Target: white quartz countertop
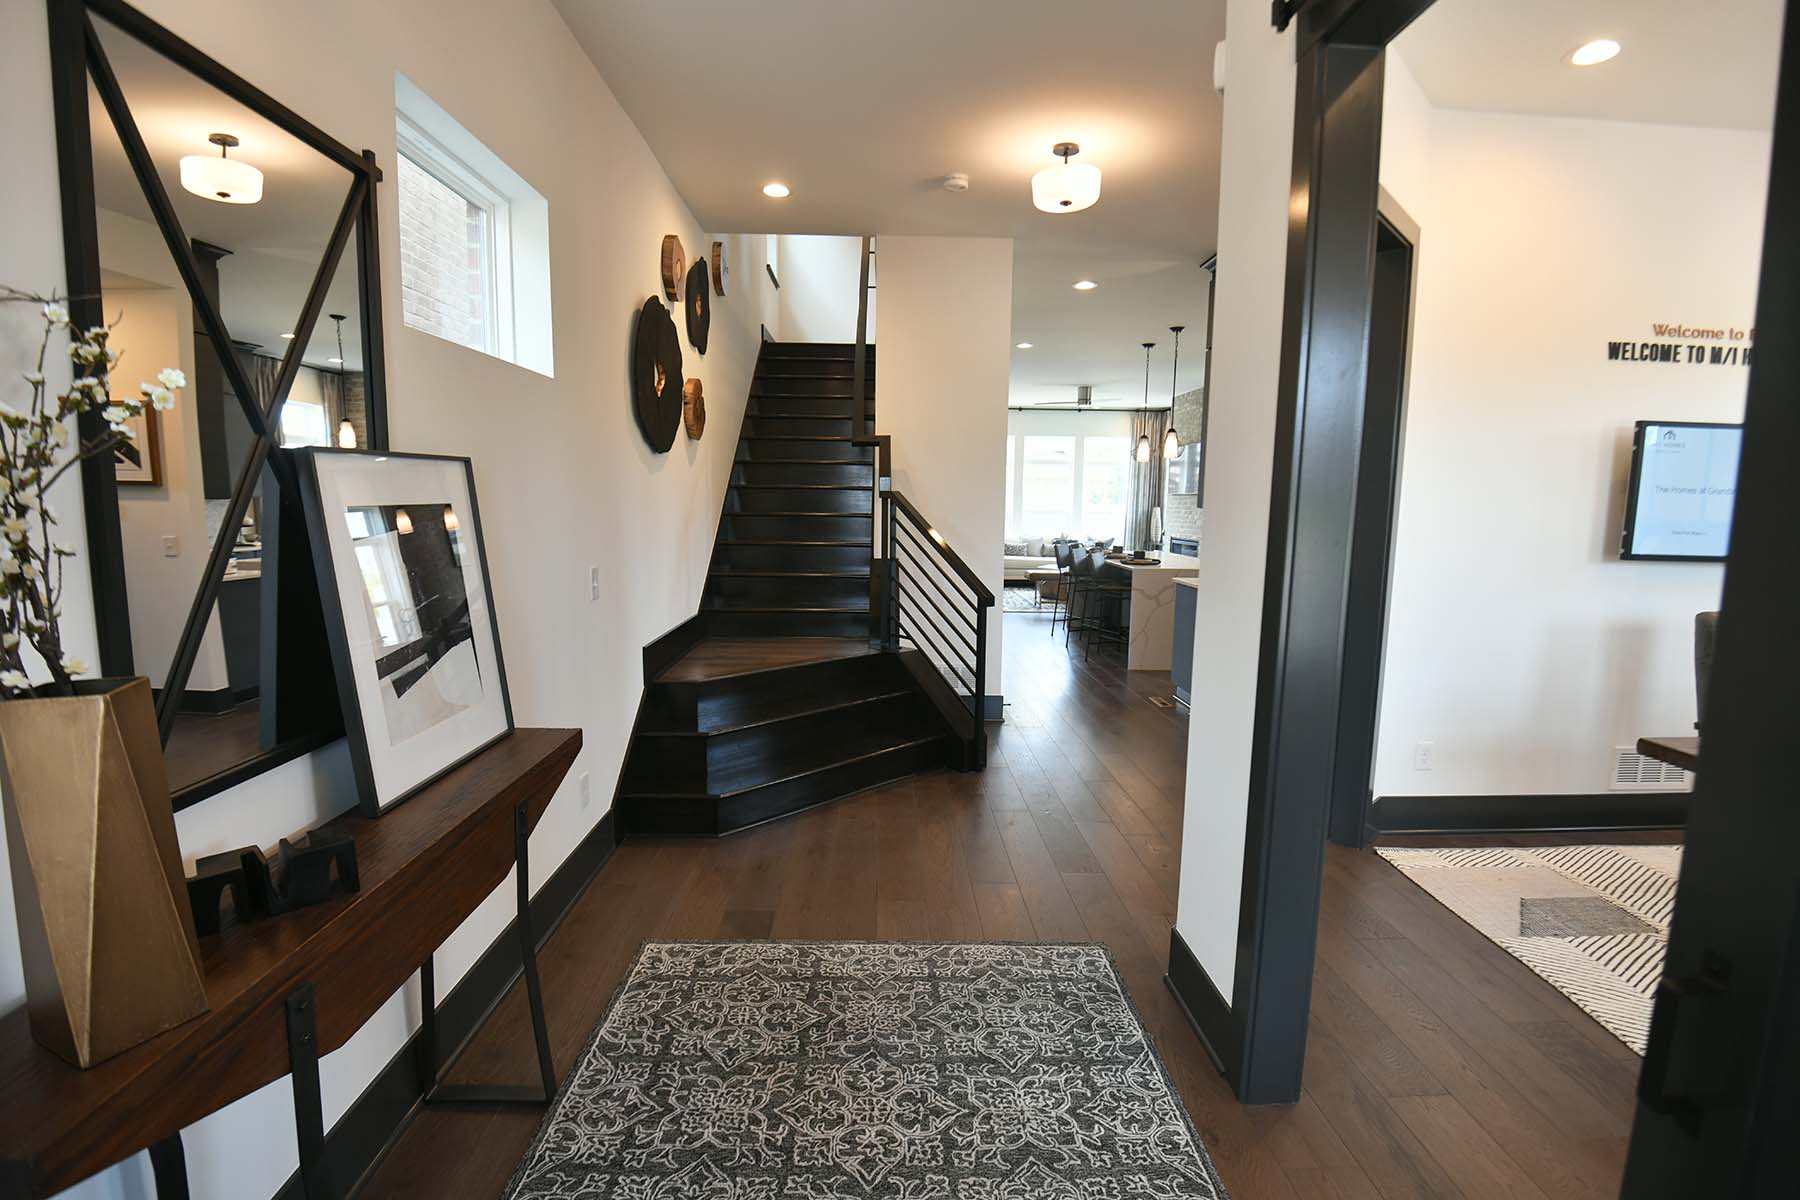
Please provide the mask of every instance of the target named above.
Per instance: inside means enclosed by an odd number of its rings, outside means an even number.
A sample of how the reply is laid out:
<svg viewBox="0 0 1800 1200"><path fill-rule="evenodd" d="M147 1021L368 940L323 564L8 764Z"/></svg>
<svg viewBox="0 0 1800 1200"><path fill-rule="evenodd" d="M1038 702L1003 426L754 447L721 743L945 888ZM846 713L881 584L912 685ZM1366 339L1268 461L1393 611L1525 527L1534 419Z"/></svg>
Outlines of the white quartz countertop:
<svg viewBox="0 0 1800 1200"><path fill-rule="evenodd" d="M1196 577L1188 576L1179 577L1174 581L1177 586L1197 590L1198 583Z"/></svg>

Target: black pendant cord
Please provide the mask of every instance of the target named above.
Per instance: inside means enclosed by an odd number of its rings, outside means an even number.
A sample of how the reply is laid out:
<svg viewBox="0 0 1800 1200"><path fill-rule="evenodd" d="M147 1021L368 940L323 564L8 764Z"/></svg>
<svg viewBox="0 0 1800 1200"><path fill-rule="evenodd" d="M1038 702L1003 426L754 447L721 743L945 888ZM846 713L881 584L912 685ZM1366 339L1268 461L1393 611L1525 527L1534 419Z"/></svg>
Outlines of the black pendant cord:
<svg viewBox="0 0 1800 1200"><path fill-rule="evenodd" d="M1175 408L1178 389L1179 345L1180 334L1185 330L1185 325L1174 325L1169 327L1174 337L1173 359L1171 381L1170 420L1170 430L1175 432L1176 424ZM1179 442L1179 435L1177 431L1176 436Z"/></svg>

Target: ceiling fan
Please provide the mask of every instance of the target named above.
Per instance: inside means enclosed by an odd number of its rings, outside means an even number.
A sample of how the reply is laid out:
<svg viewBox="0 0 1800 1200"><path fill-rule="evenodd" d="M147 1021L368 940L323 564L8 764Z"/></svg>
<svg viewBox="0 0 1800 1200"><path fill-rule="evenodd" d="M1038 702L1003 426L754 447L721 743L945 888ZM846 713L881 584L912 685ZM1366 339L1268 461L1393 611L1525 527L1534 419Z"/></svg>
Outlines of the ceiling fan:
<svg viewBox="0 0 1800 1200"><path fill-rule="evenodd" d="M1078 385L1074 400L1046 401L1033 404L1032 408L1062 408L1076 410L1093 409L1103 405L1110 405L1122 402L1123 398L1116 396L1095 397L1093 385Z"/></svg>

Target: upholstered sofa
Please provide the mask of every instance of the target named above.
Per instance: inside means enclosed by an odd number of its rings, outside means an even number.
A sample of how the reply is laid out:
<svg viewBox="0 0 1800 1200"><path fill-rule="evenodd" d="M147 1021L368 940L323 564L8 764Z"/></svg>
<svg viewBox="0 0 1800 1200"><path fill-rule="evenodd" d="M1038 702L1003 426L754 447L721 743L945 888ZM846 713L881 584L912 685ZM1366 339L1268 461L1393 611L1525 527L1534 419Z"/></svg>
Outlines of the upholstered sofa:
<svg viewBox="0 0 1800 1200"><path fill-rule="evenodd" d="M1055 559L1051 539L1036 538L1006 541L1003 548L1003 577L1005 581L1026 582L1030 571L1055 570Z"/></svg>

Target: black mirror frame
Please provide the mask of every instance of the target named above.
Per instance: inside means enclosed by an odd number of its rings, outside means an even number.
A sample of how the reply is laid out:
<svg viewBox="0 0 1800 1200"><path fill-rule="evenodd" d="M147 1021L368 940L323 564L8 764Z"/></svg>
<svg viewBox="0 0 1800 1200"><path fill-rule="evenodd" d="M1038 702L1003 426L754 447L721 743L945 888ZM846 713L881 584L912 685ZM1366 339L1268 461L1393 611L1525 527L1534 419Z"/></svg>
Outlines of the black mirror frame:
<svg viewBox="0 0 1800 1200"><path fill-rule="evenodd" d="M196 310L196 326L219 348L219 364L238 396L256 441L236 482L223 530L238 527L266 470L278 485L280 497L274 527L305 528L292 455L277 445L281 408L301 364L301 357L354 227L365 379L367 449L388 448L376 188L383 176L372 150L354 151L121 0L47 0L53 109L55 117L67 291L71 321L85 328L104 323L88 90L91 75ZM97 16L274 124L350 173L350 186L266 405L259 405L232 353L228 328L203 286L196 257L144 146L93 25ZM116 472L109 457L97 456L80 467L101 674L108 676L135 675ZM292 646L288 637L274 637L275 651L264 659L272 674L284 658L302 665L293 679L266 678L261 687L293 699L297 708L324 700L336 719L275 741L271 748L174 793L173 804L178 811L343 736L330 669L319 679L317 647ZM158 725L165 745L230 559L230 541L222 537L214 542L158 702ZM279 594L317 609L317 590L310 578L279 581ZM79 432L84 441L103 432L98 414L83 415ZM292 561L308 558L303 548Z"/></svg>

